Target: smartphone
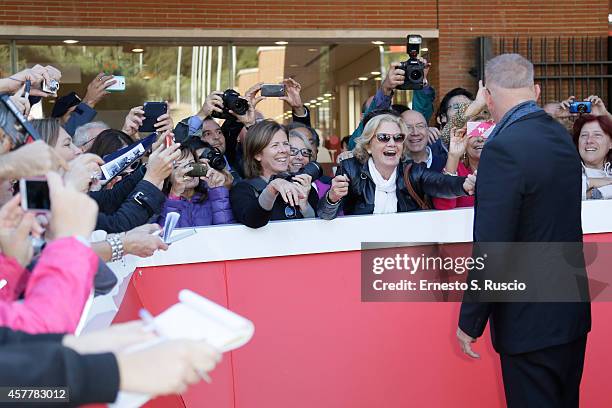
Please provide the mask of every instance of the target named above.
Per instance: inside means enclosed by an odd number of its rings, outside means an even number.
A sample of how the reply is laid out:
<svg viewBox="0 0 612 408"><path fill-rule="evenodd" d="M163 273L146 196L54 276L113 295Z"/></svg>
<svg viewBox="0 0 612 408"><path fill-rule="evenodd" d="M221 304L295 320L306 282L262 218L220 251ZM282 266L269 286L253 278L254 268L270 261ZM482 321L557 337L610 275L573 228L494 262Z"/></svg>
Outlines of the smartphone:
<svg viewBox="0 0 612 408"><path fill-rule="evenodd" d="M267 97L280 97L285 96L285 88L284 84L263 84L261 90L261 95Z"/></svg>
<svg viewBox="0 0 612 408"><path fill-rule="evenodd" d="M572 102L569 107L569 112L572 113L578 113L580 114L591 113L591 102L589 101L580 101L576 102Z"/></svg>
<svg viewBox="0 0 612 408"><path fill-rule="evenodd" d="M154 126L157 122L157 118L167 113L167 102L145 102L143 107L145 113L145 117L142 124L139 128L139 132L154 132L157 130Z"/></svg>
<svg viewBox="0 0 612 408"><path fill-rule="evenodd" d="M106 88L107 91L112 92L121 92L126 90L126 84L125 77L123 76L114 76L111 80L107 81L107 83L115 80L115 84L111 85L110 87Z"/></svg>
<svg viewBox="0 0 612 408"><path fill-rule="evenodd" d="M208 167L205 163L195 163L193 164L192 165L192 170L191 170L187 173L184 175L191 177L202 177L206 176L207 173L209 168Z"/></svg>
<svg viewBox="0 0 612 408"><path fill-rule="evenodd" d="M46 178L28 178L19 180L19 189L21 196L21 205L24 211L45 212L50 212L51 206L48 184Z"/></svg>

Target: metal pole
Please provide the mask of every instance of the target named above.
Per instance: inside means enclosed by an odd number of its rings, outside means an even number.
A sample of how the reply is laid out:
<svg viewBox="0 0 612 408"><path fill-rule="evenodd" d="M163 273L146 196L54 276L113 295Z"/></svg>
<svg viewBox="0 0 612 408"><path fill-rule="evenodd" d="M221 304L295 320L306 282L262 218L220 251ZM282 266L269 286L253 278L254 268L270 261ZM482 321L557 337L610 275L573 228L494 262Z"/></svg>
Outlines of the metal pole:
<svg viewBox="0 0 612 408"><path fill-rule="evenodd" d="M233 89L235 86L236 69L237 63L237 59L236 46L232 46L232 56L230 70L231 74L229 84L229 88Z"/></svg>
<svg viewBox="0 0 612 408"><path fill-rule="evenodd" d="M192 46L192 54L191 77L191 106L192 112L196 112L197 106L197 79L198 71L197 73L198 50L198 46Z"/></svg>
<svg viewBox="0 0 612 408"><path fill-rule="evenodd" d="M18 72L18 55L16 42L17 41L13 40L10 43L10 57L12 75Z"/></svg>
<svg viewBox="0 0 612 408"><path fill-rule="evenodd" d="M218 46L217 61L217 69L216 82L216 86L215 90L220 91L221 91L221 78L222 74L223 56L223 46Z"/></svg>
<svg viewBox="0 0 612 408"><path fill-rule="evenodd" d="M177 105L181 103L181 76L182 54L182 46L179 46L178 49L177 60L176 81L176 96L175 101Z"/></svg>
<svg viewBox="0 0 612 408"><path fill-rule="evenodd" d="M212 67L213 47L209 45L208 50L208 56L206 68L207 68L206 87L206 95L209 95L211 92L212 69Z"/></svg>

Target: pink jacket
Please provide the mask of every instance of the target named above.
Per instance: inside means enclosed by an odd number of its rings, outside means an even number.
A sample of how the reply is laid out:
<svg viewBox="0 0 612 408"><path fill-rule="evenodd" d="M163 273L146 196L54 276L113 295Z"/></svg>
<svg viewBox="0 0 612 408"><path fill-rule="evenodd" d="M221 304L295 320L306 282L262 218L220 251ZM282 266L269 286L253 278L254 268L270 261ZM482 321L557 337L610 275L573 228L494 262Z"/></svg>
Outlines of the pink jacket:
<svg viewBox="0 0 612 408"><path fill-rule="evenodd" d="M31 274L12 259L0 255L0 280L4 279L8 282L0 291L0 326L35 334L44 333L72 333L76 329L86 302L93 288L93 280L98 264L98 257L93 251L74 238L63 238L49 243L45 248L36 266ZM25 287L25 295L22 301L17 300Z"/></svg>
<svg viewBox="0 0 612 408"><path fill-rule="evenodd" d="M439 210L445 210L457 208L462 207L474 207L475 201L475 196L462 196L464 197L453 198L455 199L436 198L432 198L432 201L435 208ZM461 162L459 162L457 170L457 175L462 177L466 177L472 173L471 169L469 169Z"/></svg>

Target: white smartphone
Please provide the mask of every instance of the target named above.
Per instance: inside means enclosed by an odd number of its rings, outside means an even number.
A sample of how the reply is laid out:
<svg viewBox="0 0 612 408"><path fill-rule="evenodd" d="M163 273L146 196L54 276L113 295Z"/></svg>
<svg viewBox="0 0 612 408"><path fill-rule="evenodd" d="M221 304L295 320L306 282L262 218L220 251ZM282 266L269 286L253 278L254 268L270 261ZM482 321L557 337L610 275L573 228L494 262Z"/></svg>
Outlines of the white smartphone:
<svg viewBox="0 0 612 408"><path fill-rule="evenodd" d="M21 205L24 211L32 211L40 213L48 213L51 209L51 205L47 180L44 178L29 178L25 179L20 179L19 184L19 189L21 196Z"/></svg>
<svg viewBox="0 0 612 408"><path fill-rule="evenodd" d="M116 81L114 82L116 83L110 86L111 87L106 88L107 91L112 92L120 92L125 91L126 87L126 81L124 76L115 76L110 80L106 82Z"/></svg>

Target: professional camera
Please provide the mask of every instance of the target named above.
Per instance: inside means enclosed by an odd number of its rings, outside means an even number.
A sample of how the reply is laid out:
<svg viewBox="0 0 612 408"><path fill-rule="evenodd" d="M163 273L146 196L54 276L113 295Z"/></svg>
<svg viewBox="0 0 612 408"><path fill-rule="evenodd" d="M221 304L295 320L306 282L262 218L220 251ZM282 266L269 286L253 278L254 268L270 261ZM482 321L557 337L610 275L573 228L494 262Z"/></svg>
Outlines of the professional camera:
<svg viewBox="0 0 612 408"><path fill-rule="evenodd" d="M409 35L407 38L407 47L408 60L400 63L399 69L404 70L405 74L404 84L397 86L397 89L404 90L418 90L423 89L424 83L424 73L425 65L417 59L419 54L422 37L419 35Z"/></svg>
<svg viewBox="0 0 612 408"><path fill-rule="evenodd" d="M249 107L249 103L246 99L242 98L238 92L232 89L228 89L223 93L222 97L223 105L223 109L222 113L214 111L211 116L215 118L222 119L232 119L235 117L228 111L232 111L238 115L243 115L248 112Z"/></svg>
<svg viewBox="0 0 612 408"><path fill-rule="evenodd" d="M572 102L569 107L569 112L571 113L575 113L582 114L591 113L591 107L592 103L589 101L581 101L579 102Z"/></svg>
<svg viewBox="0 0 612 408"><path fill-rule="evenodd" d="M203 151L200 155L199 159L207 159L211 168L219 171L223 170L226 166L226 161L222 153L216 148L205 142L206 145L203 150Z"/></svg>
<svg viewBox="0 0 612 408"><path fill-rule="evenodd" d="M269 179L271 181L277 178L281 178L286 180L290 182L293 182L292 178L298 175L305 174L311 176L313 182L318 179L323 175L323 171L320 165L316 161L312 161L307 163L304 167L297 172L283 172L273 176Z"/></svg>

